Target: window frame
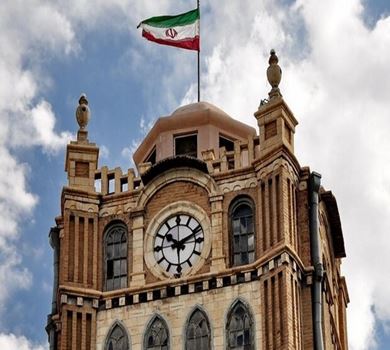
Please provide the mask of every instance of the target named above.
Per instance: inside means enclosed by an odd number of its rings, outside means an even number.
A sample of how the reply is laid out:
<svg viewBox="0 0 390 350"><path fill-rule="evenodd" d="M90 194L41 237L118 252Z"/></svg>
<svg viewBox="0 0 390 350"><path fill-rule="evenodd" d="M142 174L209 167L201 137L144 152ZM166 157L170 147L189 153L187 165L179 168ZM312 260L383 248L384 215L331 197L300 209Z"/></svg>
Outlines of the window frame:
<svg viewBox="0 0 390 350"><path fill-rule="evenodd" d="M252 198L246 195L241 195L234 198L231 202L228 213L229 250L230 266L234 267L237 266L242 266L253 263L257 259L256 253L257 249L256 248L257 241L256 226L256 217L255 204ZM253 250L247 250L247 253L253 252L253 260L251 261L248 254L248 263L243 263L235 264L234 259L235 250L234 249L234 230L233 225L234 213L241 205L245 205L250 208L252 213L253 237ZM241 249L239 252L242 253Z"/></svg>
<svg viewBox="0 0 390 350"><path fill-rule="evenodd" d="M174 156L188 156L196 158L198 157L198 131L196 130L191 132L173 135L173 152ZM196 136L196 153L195 155L181 154L177 154L176 151L177 146L176 145L176 140L187 137L191 137L189 136Z"/></svg>
<svg viewBox="0 0 390 350"><path fill-rule="evenodd" d="M238 308L242 308L247 316L249 320L250 324L249 330L250 332L249 336L250 342L249 346L250 350L255 350L255 331L256 327L255 327L253 314L250 308L246 302L244 302L240 299L237 299L231 306L228 312L226 320L225 329L225 341L226 349L229 350L242 349L245 344L238 348L237 346L231 348L230 339L230 325L232 320L235 313ZM241 331L245 332L245 328Z"/></svg>
<svg viewBox="0 0 390 350"><path fill-rule="evenodd" d="M145 329L145 330L143 338L143 350L148 350L148 341L149 333L155 322L160 321L166 331L167 337L167 342L166 349L169 350L171 349L170 344L170 333L168 325L164 318L159 315L154 315L148 323Z"/></svg>
<svg viewBox="0 0 390 350"><path fill-rule="evenodd" d="M237 140L220 133L219 135L218 142L219 148L225 147L226 152L234 151L235 145L235 141L237 141ZM232 149L228 149L226 146L222 145L221 146L221 141L223 140L228 143L231 143L232 145Z"/></svg>
<svg viewBox="0 0 390 350"><path fill-rule="evenodd" d="M121 330L126 340L126 350L130 350L131 348L131 344L129 335L125 326L121 323L117 321L113 323L108 332L106 336L104 346L104 350L109 350L109 345L110 339L112 336L112 334L117 327Z"/></svg>
<svg viewBox="0 0 390 350"><path fill-rule="evenodd" d="M153 165L157 163L157 152L156 145L154 145L151 150L146 157L144 161L144 163L150 162ZM154 162L153 160L154 157Z"/></svg>
<svg viewBox="0 0 390 350"><path fill-rule="evenodd" d="M121 221L113 221L108 224L104 232L103 239L103 291L110 291L117 290L122 288L126 288L128 285L129 265L128 267L129 259L129 235L127 225ZM124 242L126 250L125 257L120 256L115 258L114 254L111 259L108 259L108 248L107 240L110 233L118 228L123 229L124 233L126 237L126 241ZM126 274L122 274L118 275L122 278L126 275L126 287L119 286L117 289L113 284L112 288L108 288L108 260L125 260ZM113 273L113 279L116 277ZM123 265L121 263L120 267Z"/></svg>
<svg viewBox="0 0 390 350"><path fill-rule="evenodd" d="M189 349L187 341L188 341L188 334L191 321L196 314L196 313L200 313L205 321L207 326L208 336L208 342L207 340L208 345L208 349L205 350L211 350L212 348L212 339L211 328L209 319L207 315L201 308L197 307L191 312L191 313L186 323L184 343L184 349L187 350Z"/></svg>

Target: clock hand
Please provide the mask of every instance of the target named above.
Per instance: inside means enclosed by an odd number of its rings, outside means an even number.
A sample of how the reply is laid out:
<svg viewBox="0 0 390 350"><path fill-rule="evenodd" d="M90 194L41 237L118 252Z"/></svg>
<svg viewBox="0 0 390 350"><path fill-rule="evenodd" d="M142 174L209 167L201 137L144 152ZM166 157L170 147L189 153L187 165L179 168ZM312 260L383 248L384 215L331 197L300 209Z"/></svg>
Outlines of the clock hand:
<svg viewBox="0 0 390 350"><path fill-rule="evenodd" d="M179 245L184 245L182 244L188 241L188 240L196 235L196 233L191 233L191 234L185 237L178 242Z"/></svg>
<svg viewBox="0 0 390 350"><path fill-rule="evenodd" d="M199 225L191 234L185 237L178 242L178 245L181 245L186 242L191 238L197 235L201 230L201 226Z"/></svg>
<svg viewBox="0 0 390 350"><path fill-rule="evenodd" d="M175 244L173 245L178 244L178 240L174 239L172 235L173 234L168 234L167 233L166 238L168 242L172 242Z"/></svg>
<svg viewBox="0 0 390 350"><path fill-rule="evenodd" d="M180 249L181 251L180 247L181 249L180 245L178 245L176 246L177 252L178 262L178 266L180 266Z"/></svg>

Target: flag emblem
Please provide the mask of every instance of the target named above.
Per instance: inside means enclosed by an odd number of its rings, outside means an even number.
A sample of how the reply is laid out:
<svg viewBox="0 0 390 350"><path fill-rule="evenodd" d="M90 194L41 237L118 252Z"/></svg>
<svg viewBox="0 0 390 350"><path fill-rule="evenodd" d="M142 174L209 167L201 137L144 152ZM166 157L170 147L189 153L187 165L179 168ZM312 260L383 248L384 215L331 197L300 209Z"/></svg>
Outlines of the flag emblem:
<svg viewBox="0 0 390 350"><path fill-rule="evenodd" d="M165 33L166 35L167 36L173 39L174 38L175 38L178 33L174 28L171 28L167 29Z"/></svg>

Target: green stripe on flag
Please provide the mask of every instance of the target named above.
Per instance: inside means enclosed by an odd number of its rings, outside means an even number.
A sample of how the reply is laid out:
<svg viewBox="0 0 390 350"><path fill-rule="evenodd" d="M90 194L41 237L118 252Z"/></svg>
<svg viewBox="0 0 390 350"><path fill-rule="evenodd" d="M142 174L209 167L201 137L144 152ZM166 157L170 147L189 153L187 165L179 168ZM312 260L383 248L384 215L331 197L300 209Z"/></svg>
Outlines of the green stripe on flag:
<svg viewBox="0 0 390 350"><path fill-rule="evenodd" d="M138 27L142 24L147 24L151 26L163 28L168 28L177 26L181 26L188 25L193 23L199 19L199 13L198 9L196 9L179 15L171 16L160 16L152 17L141 22Z"/></svg>

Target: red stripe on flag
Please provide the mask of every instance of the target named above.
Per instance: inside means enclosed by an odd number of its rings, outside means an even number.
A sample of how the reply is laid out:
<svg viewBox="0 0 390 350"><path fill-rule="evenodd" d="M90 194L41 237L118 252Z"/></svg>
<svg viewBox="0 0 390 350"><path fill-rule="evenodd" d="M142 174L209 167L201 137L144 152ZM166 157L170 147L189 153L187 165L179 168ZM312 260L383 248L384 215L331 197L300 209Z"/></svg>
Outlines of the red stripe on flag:
<svg viewBox="0 0 390 350"><path fill-rule="evenodd" d="M194 38L191 38L179 40L169 40L156 38L150 33L144 30L142 32L142 36L146 38L147 40L155 42L163 45L167 45L181 48L190 50L194 50L199 51L199 46L200 48L199 41L199 36L195 36Z"/></svg>

